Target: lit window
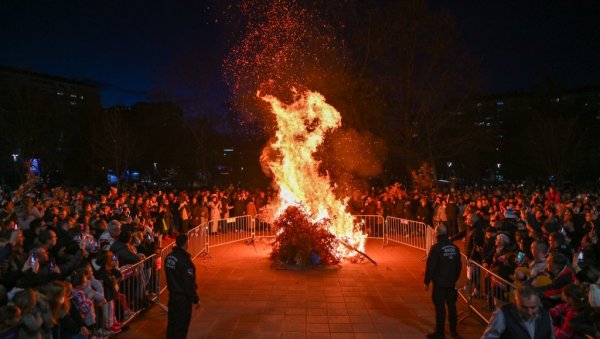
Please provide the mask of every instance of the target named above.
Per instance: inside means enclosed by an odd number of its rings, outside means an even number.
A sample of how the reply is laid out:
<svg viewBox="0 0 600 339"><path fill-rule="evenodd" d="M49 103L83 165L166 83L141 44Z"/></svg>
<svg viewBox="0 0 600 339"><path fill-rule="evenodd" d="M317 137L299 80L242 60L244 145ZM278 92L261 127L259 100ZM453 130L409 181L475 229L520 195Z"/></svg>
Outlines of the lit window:
<svg viewBox="0 0 600 339"><path fill-rule="evenodd" d="M499 106L503 106L504 104L505 103L501 100L499 101L497 101L496 105Z"/></svg>
<svg viewBox="0 0 600 339"><path fill-rule="evenodd" d="M77 98L77 95L73 94L70 94L70 97L73 98Z"/></svg>
<svg viewBox="0 0 600 339"><path fill-rule="evenodd" d="M64 93L60 91L56 93L58 96L63 96L64 94Z"/></svg>
<svg viewBox="0 0 600 339"><path fill-rule="evenodd" d="M76 105L76 102L72 101L70 101L70 105Z"/></svg>
<svg viewBox="0 0 600 339"><path fill-rule="evenodd" d="M80 96L80 99L83 100L84 98L84 96Z"/></svg>
<svg viewBox="0 0 600 339"><path fill-rule="evenodd" d="M477 107L482 107L482 103L480 101L478 104L477 102Z"/></svg>

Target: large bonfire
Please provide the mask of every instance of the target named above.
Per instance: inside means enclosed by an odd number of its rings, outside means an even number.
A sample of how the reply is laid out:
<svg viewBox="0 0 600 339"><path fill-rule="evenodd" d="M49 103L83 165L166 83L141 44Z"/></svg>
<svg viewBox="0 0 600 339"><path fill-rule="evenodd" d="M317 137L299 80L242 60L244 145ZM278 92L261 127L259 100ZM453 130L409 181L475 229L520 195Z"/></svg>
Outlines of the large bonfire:
<svg viewBox="0 0 600 339"><path fill-rule="evenodd" d="M324 140L327 133L341 126L341 115L334 107L326 103L325 99L320 93L307 91L303 93L295 93L294 101L288 104L282 102L275 96L256 94L263 100L269 103L276 120L276 134L272 142L262 151L261 162L268 166L279 193L278 199L269 206L270 222L277 227L278 232L274 244L272 256L284 262L304 263L319 260L326 264L335 264L364 250L366 235L356 228L352 217L346 210L346 200L337 199L333 191L329 176L319 171L320 161L315 158L315 153Z"/></svg>

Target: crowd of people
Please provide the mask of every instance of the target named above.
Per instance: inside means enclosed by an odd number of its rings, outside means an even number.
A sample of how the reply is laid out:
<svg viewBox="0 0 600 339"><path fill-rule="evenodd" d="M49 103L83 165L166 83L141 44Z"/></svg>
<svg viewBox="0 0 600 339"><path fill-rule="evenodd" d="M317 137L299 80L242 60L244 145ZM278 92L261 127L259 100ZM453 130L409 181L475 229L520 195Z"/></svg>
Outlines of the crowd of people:
<svg viewBox="0 0 600 339"><path fill-rule="evenodd" d="M518 291L534 290L540 302L536 315L547 313L551 316L551 331L556 338L600 337L600 248L598 224L598 214L600 203L596 190L558 192L553 186L541 187L518 185L505 185L465 187L459 190L406 190L399 184L363 192L355 191L349 202L349 211L354 214L389 216L421 221L433 227L443 225L451 242L464 241L463 252L472 264L467 267L471 297L485 300L490 310L496 310L493 320ZM485 335L486 339L500 337L497 321L492 321ZM521 298L529 298L531 293L523 291ZM522 312L523 319L529 319L533 317Z"/></svg>
<svg viewBox="0 0 600 339"><path fill-rule="evenodd" d="M66 337L100 337L118 333L127 317L138 310L130 307L133 298L152 300L155 289L154 277L146 273L139 283L141 291L134 296L122 294L118 284L122 270L159 251L163 242L185 233L194 226L209 222L209 233L224 232L217 220L242 215L255 215L275 197L271 190L245 190L231 186L225 189L188 191L176 190L165 192L137 187L120 190L114 187L104 190L93 189L37 188L17 196L16 192L0 191L0 338L22 337L43 338L52 335ZM452 241L464 240L463 252L471 260L494 272L506 282L516 285L531 285L540 291L544 307L553 315L556 337L567 338L579 333L597 333L596 323L600 323L600 289L596 284L600 278L597 214L600 204L593 192L558 192L552 188L515 185L467 187L454 190L410 190L398 184L386 187L352 191L347 205L350 214L391 216L422 221L430 225L444 224ZM500 298L495 294L494 279L487 279L485 285L478 282L470 293L474 296L491 299L490 307L500 307ZM581 325L580 318L592 319L586 326Z"/></svg>
<svg viewBox="0 0 600 339"><path fill-rule="evenodd" d="M105 191L84 189L40 188L29 190L19 196L16 191L0 191L0 338L77 338L104 337L121 332L125 321L140 310L132 305L148 305L155 299L156 280L150 267L137 267L142 273L135 283L134 291L124 291L120 284L122 274L135 264L144 263L144 259L159 252L163 242L170 242L191 228L208 221L252 213L256 215L258 208L267 202L266 194L262 192L251 193L244 190L202 190L189 194L185 191L149 191L136 187L121 191L114 186ZM222 232L217 222L214 232Z"/></svg>

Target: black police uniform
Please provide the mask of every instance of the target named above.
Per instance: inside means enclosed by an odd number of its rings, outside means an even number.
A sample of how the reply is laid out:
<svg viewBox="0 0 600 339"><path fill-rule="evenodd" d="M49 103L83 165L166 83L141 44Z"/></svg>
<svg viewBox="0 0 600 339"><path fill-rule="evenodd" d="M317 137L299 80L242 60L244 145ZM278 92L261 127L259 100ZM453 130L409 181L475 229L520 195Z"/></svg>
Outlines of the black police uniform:
<svg viewBox="0 0 600 339"><path fill-rule="evenodd" d="M174 247L172 252L166 257L164 265L166 273L167 285L169 291L167 339L175 339L186 338L192 313L192 305L200 301L196 292L197 287L195 273L195 269L189 253L178 247Z"/></svg>
<svg viewBox="0 0 600 339"><path fill-rule="evenodd" d="M436 316L436 331L433 337L444 338L445 336L444 325L446 312L445 307L447 304L450 327L452 335L457 335L457 318L456 303L458 296L455 285L460 275L461 269L461 257L458 247L451 243L447 235L438 236L438 242L433 245L428 255L424 282L427 286L430 282L433 282L432 298L434 304Z"/></svg>

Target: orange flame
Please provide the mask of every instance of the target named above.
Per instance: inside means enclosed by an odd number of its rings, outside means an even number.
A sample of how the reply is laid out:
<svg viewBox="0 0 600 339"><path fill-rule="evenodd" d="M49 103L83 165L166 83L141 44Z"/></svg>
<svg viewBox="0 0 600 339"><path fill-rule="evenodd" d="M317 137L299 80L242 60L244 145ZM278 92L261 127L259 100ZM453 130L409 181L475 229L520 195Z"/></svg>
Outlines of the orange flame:
<svg viewBox="0 0 600 339"><path fill-rule="evenodd" d="M270 207L273 211L273 219L277 219L288 206L298 206L315 223L329 219L328 232L363 252L366 236L354 227L353 217L346 210L347 197L344 201L337 199L332 190L329 176L320 174L318 169L321 162L314 158L314 154L327 133L341 126L341 115L334 107L326 103L324 96L317 92L308 91L300 94L294 90L295 101L289 104L282 103L278 98L258 92L257 96L270 104L276 119L277 129L274 141L263 150L261 160L267 164L279 189L279 200L274 202ZM336 253L341 258L355 255L341 244Z"/></svg>

